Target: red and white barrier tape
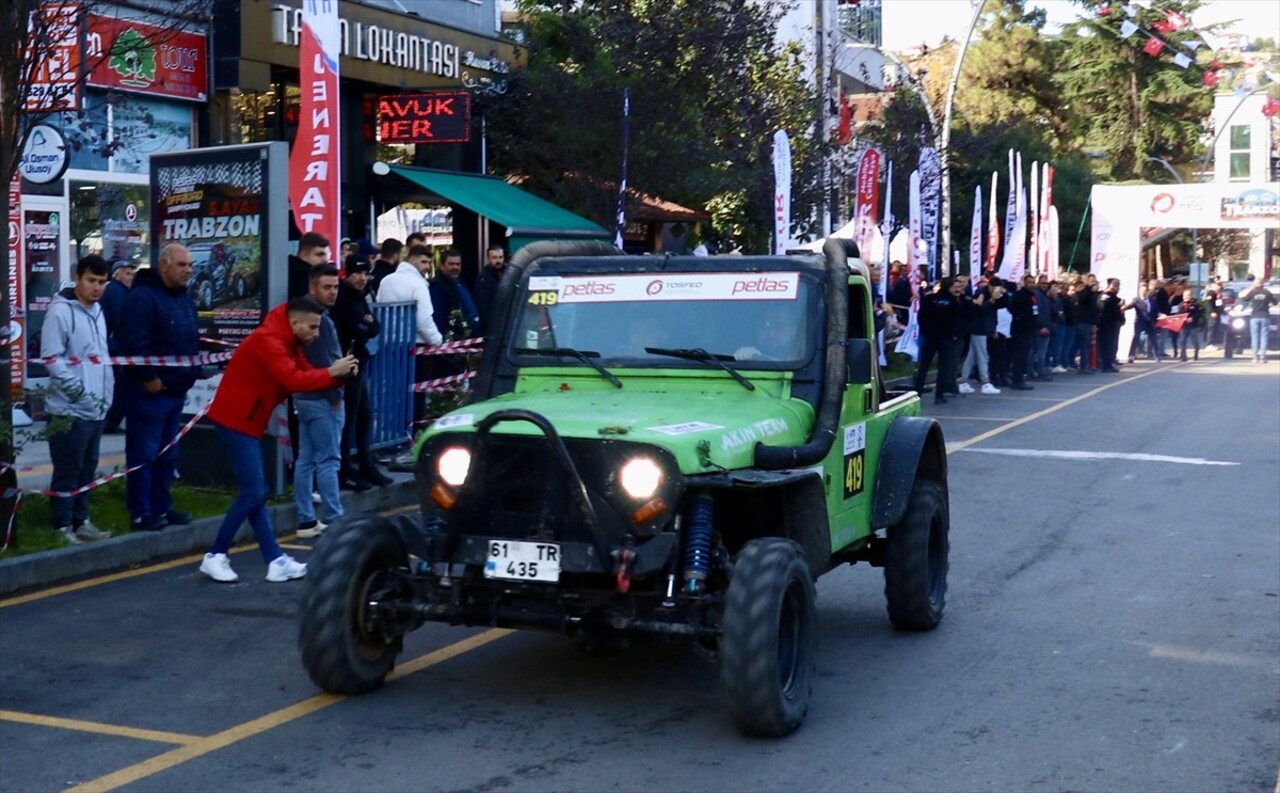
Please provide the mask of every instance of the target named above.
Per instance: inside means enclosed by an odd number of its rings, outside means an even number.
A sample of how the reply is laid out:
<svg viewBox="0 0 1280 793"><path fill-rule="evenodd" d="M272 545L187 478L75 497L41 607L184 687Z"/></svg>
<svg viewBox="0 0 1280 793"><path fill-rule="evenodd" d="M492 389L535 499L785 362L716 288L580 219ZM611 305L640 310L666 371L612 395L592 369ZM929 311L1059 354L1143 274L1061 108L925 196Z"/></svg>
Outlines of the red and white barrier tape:
<svg viewBox="0 0 1280 793"><path fill-rule="evenodd" d="M235 342L205 337L199 337L199 342L234 348L239 347L239 342Z"/></svg>
<svg viewBox="0 0 1280 793"><path fill-rule="evenodd" d="M464 383L474 377L476 373L472 371L416 383L411 386L411 391L417 393L437 393L455 390L454 386Z"/></svg>
<svg viewBox="0 0 1280 793"><path fill-rule="evenodd" d="M107 357L95 356L78 357L74 356L54 356L30 359L31 362L46 364L62 361L72 364L103 364L127 366L191 367L222 363L230 360L234 352L220 352L218 353L203 353L193 356L111 356Z"/></svg>
<svg viewBox="0 0 1280 793"><path fill-rule="evenodd" d="M446 342L434 346L418 345L413 348L413 355L420 356L451 354L477 351L483 345L484 337Z"/></svg>

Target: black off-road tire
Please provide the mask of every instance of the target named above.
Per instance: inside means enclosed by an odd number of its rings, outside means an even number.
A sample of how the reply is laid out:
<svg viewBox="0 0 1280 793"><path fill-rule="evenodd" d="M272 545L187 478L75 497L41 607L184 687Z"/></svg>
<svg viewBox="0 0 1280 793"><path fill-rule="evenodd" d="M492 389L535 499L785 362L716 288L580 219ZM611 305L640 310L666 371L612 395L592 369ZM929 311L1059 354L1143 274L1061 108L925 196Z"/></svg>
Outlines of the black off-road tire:
<svg viewBox="0 0 1280 793"><path fill-rule="evenodd" d="M949 563L949 507L945 489L938 482L916 479L906 513L901 522L888 528L884 572L886 601L889 618L896 628L909 631L927 631L936 627L943 618Z"/></svg>
<svg viewBox="0 0 1280 793"><path fill-rule="evenodd" d="M299 646L304 666L314 683L327 692L350 695L369 692L381 686L392 669L403 645L400 635L386 635L364 623L364 605L370 594L386 583L387 573L408 566L407 550L391 522L381 518L364 516L341 519L329 527L319 541L309 561L299 611Z"/></svg>
<svg viewBox="0 0 1280 793"><path fill-rule="evenodd" d="M816 615L816 592L804 551L796 542L777 538L751 540L736 557L726 597L721 645L721 675L734 723L743 734L762 737L782 737L792 732L802 723L808 708L815 671Z"/></svg>

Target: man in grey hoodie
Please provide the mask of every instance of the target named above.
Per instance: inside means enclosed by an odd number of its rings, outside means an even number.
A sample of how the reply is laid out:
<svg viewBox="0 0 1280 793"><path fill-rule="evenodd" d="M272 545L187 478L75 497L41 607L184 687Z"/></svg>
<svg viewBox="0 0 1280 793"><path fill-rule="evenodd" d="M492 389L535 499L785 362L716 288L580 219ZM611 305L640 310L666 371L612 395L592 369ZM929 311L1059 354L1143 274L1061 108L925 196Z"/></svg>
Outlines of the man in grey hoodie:
<svg viewBox="0 0 1280 793"><path fill-rule="evenodd" d="M55 429L48 439L52 467L51 490L67 493L88 484L96 475L105 416L112 401L114 377L108 358L107 330L103 311L99 303L109 276L109 264L100 256L88 255L77 263L74 287L68 287L53 297L44 321L41 342L41 357L54 359L47 365L51 383L46 405L51 422L70 423L65 429ZM53 526L71 544L107 538L111 535L94 526L88 519L90 492L86 491L73 497L54 497L51 501Z"/></svg>

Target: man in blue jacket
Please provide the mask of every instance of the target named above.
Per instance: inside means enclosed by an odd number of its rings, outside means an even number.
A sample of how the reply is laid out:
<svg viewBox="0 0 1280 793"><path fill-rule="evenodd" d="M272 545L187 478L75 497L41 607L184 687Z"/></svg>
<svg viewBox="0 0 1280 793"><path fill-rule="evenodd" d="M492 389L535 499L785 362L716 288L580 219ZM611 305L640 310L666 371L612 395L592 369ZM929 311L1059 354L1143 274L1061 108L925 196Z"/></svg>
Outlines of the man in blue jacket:
<svg viewBox="0 0 1280 793"><path fill-rule="evenodd" d="M180 427L185 395L199 377L198 366L130 366L126 368L126 462L128 466L150 463L127 478L127 501L134 531L158 531L169 525L190 523L191 515L173 510L170 489L176 470L178 451L176 444L161 456L159 451L175 437ZM140 270L128 295L116 335L122 356L194 356L200 352L196 305L187 294L187 285L192 273L192 257L186 247L175 243L162 248L157 267Z"/></svg>
<svg viewBox="0 0 1280 793"><path fill-rule="evenodd" d="M106 323L108 348L111 355L119 355L119 345L115 335L124 307L125 300L134 277L134 268L132 262L125 260L115 261L111 268L111 279L107 284L100 302ZM105 419L104 434L116 434L121 431L119 426L125 415L125 401L122 396L124 377L120 367L114 367L115 387L110 406Z"/></svg>

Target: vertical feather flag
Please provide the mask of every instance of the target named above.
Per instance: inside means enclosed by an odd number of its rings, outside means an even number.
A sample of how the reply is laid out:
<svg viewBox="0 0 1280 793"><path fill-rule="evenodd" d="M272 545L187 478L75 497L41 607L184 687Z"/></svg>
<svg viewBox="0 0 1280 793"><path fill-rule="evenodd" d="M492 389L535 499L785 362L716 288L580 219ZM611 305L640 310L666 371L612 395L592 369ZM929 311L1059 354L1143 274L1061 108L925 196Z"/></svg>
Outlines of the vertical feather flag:
<svg viewBox="0 0 1280 793"><path fill-rule="evenodd" d="M939 276L938 247L941 192L941 164L937 151L931 147L927 147L921 151L919 169L921 184L921 235L930 279L936 280Z"/></svg>
<svg viewBox="0 0 1280 793"><path fill-rule="evenodd" d="M624 101L622 131L622 163L617 204L615 238L615 247L622 251L624 245L625 217L625 201L627 186L628 154L629 146L629 87L624 87L623 97Z"/></svg>
<svg viewBox="0 0 1280 793"><path fill-rule="evenodd" d="M968 269L971 278L975 278L981 272L983 257L982 196L981 185L976 185L975 190L974 209L971 230Z"/></svg>
<svg viewBox="0 0 1280 793"><path fill-rule="evenodd" d="M1003 237L1005 247L1007 248L1012 237L1016 217L1018 178L1015 168L1015 153L1011 148L1008 153L1008 163L1009 181L1008 198L1006 204L1006 212Z"/></svg>
<svg viewBox="0 0 1280 793"><path fill-rule="evenodd" d="M774 136L774 148L773 152L775 180L774 211L775 229L775 254L784 255L790 238L791 182L791 150L787 133L779 129Z"/></svg>
<svg viewBox="0 0 1280 793"><path fill-rule="evenodd" d="M923 243L921 237L921 200L920 171L912 171L910 178L909 206L908 273L912 296L907 327L899 338L896 348L896 352L908 354L913 361L918 359L919 351L919 332L918 317L921 275L921 267L927 265L927 258L923 256Z"/></svg>
<svg viewBox="0 0 1280 793"><path fill-rule="evenodd" d="M881 225L881 234L883 241L883 256L880 289L880 296L882 300L887 299L887 292L889 285L890 256L889 245L893 229L892 200L893 170L893 162L889 161L887 167L883 217Z"/></svg>
<svg viewBox="0 0 1280 793"><path fill-rule="evenodd" d="M1052 204L1052 189L1054 169L1046 162L1043 166L1043 173L1041 184L1039 234L1038 248L1040 252L1041 261L1037 265L1038 272L1048 274L1050 267L1050 252L1048 242L1048 229L1046 223Z"/></svg>
<svg viewBox="0 0 1280 793"><path fill-rule="evenodd" d="M1038 273L1039 259L1039 227L1041 219L1039 203L1039 170L1038 163L1033 161L1030 171L1031 178L1028 207L1028 226L1030 247L1028 272Z"/></svg>
<svg viewBox="0 0 1280 793"><path fill-rule="evenodd" d="M289 200L298 229L303 232L317 232L328 238L337 259L336 245L341 240L340 157L339 51L341 39L337 0L303 0L299 46L300 90L299 124L289 161Z"/></svg>
<svg viewBox="0 0 1280 793"><path fill-rule="evenodd" d="M1051 280L1057 280L1059 276L1059 218L1056 206L1050 205L1048 212L1048 257L1048 275Z"/></svg>
<svg viewBox="0 0 1280 793"><path fill-rule="evenodd" d="M996 259L1000 244L1000 227L997 211L996 196L998 184L998 173L993 170L990 197L987 246L986 251L986 270L994 270L996 266Z"/></svg>

